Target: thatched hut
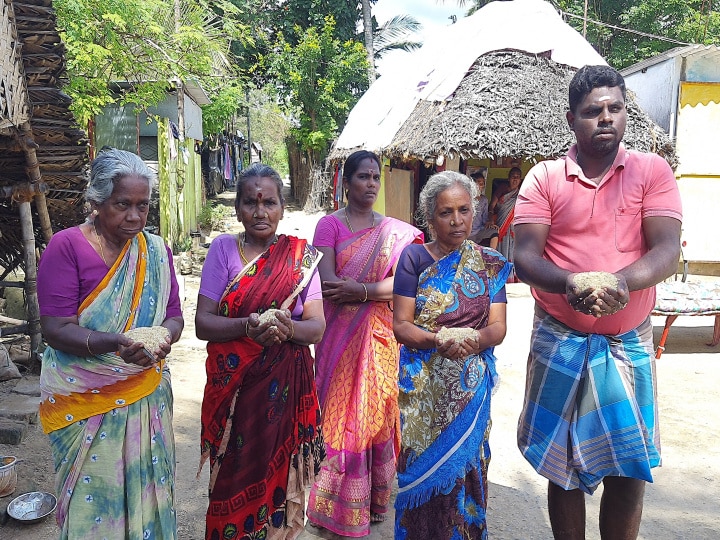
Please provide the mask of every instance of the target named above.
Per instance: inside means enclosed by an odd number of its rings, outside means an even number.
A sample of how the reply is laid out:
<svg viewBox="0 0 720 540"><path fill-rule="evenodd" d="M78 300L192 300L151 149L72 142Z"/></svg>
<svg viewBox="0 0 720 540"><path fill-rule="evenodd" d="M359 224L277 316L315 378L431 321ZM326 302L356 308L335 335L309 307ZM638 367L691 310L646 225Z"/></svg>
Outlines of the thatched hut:
<svg viewBox="0 0 720 540"><path fill-rule="evenodd" d="M564 155L575 140L566 122L569 82L576 70L585 65L606 64L604 60L581 35L566 23L549 3L539 0L516 0L508 2L491 2L474 14L438 32L397 71L382 75L358 102L330 154L331 161L339 162L358 148L372 150L388 159L384 168L386 192L398 174L405 187L380 201L387 213L405 219L412 214L412 206L425 177L439 167L467 172L471 167L484 166L490 168L490 179L501 178L512 166L519 165L526 172L534 162ZM632 93L627 93L628 124L624 141L627 147L662 154L673 167L676 161L672 140L639 107ZM397 208L397 197L403 195L408 208Z"/></svg>
<svg viewBox="0 0 720 540"><path fill-rule="evenodd" d="M17 326L0 328L0 336L11 333L22 332L31 334L31 349L34 354L41 341L36 292L36 248L45 244L52 237L52 230L77 224L81 219L83 193L86 183L87 146L84 132L78 129L69 110L70 100L60 89L65 71L64 47L56 29L56 22L51 0L4 0L0 22L0 287L13 286L14 282L4 280L11 272L23 269L27 319Z"/></svg>
<svg viewBox="0 0 720 540"><path fill-rule="evenodd" d="M566 121L568 85L576 69L553 61L545 55L533 55L517 51L496 51L479 57L448 102L420 101L383 152L389 156L399 158L435 159L439 155L457 155L463 159L509 157L531 160L557 157L565 154L575 140ZM674 147L668 136L638 105L631 92L627 99L628 124L624 141L627 147L663 155L672 165L675 161Z"/></svg>

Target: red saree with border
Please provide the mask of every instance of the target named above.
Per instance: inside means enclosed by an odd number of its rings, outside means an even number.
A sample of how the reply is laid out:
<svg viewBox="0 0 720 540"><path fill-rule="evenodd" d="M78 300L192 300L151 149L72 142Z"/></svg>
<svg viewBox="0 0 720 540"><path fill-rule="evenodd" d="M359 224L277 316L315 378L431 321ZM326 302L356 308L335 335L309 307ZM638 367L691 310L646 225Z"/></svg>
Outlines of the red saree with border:
<svg viewBox="0 0 720 540"><path fill-rule="evenodd" d="M314 381L313 360L308 346L287 342L265 348L247 337L221 343L208 342L207 379L202 407L202 429L201 438L203 461L209 457L211 464L208 511L206 517L206 539L294 538L302 531L303 521L304 485L312 482L324 455L320 426L320 415ZM279 307L299 286L308 272L313 272L319 259L317 251L304 240L281 235L276 244L245 268L220 301L219 313L228 317L242 317Z"/></svg>

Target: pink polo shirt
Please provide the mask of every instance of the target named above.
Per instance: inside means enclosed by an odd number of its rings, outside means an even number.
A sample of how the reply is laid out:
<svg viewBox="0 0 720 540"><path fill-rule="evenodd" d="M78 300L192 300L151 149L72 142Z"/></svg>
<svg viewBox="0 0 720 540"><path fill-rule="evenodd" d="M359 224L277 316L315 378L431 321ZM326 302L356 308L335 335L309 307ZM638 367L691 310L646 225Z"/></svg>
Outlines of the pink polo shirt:
<svg viewBox="0 0 720 540"><path fill-rule="evenodd" d="M648 251L642 231L642 219L661 215L682 220L681 200L675 177L667 162L658 155L627 150L621 145L613 165L598 186L588 180L576 162L577 148L572 146L566 158L538 163L529 171L521 187L515 208L514 224L535 223L550 226L543 256L558 266L573 272L596 271L616 272L637 260ZM613 315L597 318L579 313L570 307L565 294L549 293L533 289L532 293L540 307L567 326L585 333L616 335L632 330L645 320L655 305L655 287L630 292L630 301L625 309Z"/></svg>

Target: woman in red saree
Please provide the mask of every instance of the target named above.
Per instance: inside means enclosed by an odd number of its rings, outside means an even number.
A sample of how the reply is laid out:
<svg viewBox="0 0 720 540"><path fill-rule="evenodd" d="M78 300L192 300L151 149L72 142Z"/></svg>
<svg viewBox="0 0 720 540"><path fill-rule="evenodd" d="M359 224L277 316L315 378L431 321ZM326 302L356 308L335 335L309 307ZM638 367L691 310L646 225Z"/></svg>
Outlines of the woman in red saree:
<svg viewBox="0 0 720 540"><path fill-rule="evenodd" d="M395 265L404 247L413 242L422 242L422 232L407 223L380 215L372 210L380 185L380 166L378 158L372 152L358 151L347 158L343 173L343 184L347 192L348 206L318 221L313 244L325 255L319 269L323 284L324 309L328 328L317 350L317 385L322 410L327 459L310 494L307 514L311 523L347 537L359 537L369 534L371 521L383 521L388 506L399 446L399 420L397 379L399 347L392 332L392 311L390 306Z"/></svg>
<svg viewBox="0 0 720 540"><path fill-rule="evenodd" d="M197 338L208 340L207 379L202 407L201 462L210 459L209 505L206 517L206 540L253 538L274 539L295 539L303 529L304 490L313 480L324 454L319 421L319 410L314 381L313 360L308 345L319 341L325 328L317 266L322 255L304 240L275 233L283 213L282 182L274 170L262 164L256 164L241 172L237 182L236 211L246 231L238 235L220 235L212 243L203 268L196 318ZM277 308L274 321L260 322L259 314Z"/></svg>

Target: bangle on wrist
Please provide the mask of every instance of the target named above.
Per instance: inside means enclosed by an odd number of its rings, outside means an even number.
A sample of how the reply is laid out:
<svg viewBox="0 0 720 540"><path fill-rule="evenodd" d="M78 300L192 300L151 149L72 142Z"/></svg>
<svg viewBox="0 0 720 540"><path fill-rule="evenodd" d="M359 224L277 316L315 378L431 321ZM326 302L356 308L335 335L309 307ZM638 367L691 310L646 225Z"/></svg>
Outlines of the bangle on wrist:
<svg viewBox="0 0 720 540"><path fill-rule="evenodd" d="M363 303L367 302L368 298L368 290L365 284L363 283L361 283L362 286L364 290L365 295L363 300L360 301Z"/></svg>
<svg viewBox="0 0 720 540"><path fill-rule="evenodd" d="M250 337L249 334L249 316L246 320L246 321L245 327L246 337Z"/></svg>
<svg viewBox="0 0 720 540"><path fill-rule="evenodd" d="M95 356L90 347L90 336L95 332L91 330L87 335L86 338L86 347L88 352L90 356Z"/></svg>
<svg viewBox="0 0 720 540"><path fill-rule="evenodd" d="M294 324L291 320L290 331L291 329L290 335L287 339L286 341L290 341L293 339L294 335Z"/></svg>

